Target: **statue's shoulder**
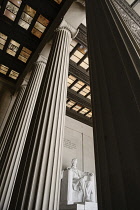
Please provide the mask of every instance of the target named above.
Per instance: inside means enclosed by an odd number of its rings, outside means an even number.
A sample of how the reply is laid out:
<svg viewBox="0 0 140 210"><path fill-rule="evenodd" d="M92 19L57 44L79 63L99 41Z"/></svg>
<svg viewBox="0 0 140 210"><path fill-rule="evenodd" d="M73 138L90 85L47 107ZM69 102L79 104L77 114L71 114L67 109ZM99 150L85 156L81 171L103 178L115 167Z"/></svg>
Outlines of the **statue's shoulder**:
<svg viewBox="0 0 140 210"><path fill-rule="evenodd" d="M72 168L71 167L67 167L67 170L71 170Z"/></svg>

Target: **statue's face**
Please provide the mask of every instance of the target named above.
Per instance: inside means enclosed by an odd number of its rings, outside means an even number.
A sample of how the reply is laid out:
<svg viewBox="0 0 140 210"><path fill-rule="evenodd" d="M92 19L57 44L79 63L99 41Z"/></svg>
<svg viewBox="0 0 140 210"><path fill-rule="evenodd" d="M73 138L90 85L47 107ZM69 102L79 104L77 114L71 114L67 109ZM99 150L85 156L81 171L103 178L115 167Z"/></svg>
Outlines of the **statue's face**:
<svg viewBox="0 0 140 210"><path fill-rule="evenodd" d="M77 159L74 159L72 162L73 167L76 167L77 165Z"/></svg>

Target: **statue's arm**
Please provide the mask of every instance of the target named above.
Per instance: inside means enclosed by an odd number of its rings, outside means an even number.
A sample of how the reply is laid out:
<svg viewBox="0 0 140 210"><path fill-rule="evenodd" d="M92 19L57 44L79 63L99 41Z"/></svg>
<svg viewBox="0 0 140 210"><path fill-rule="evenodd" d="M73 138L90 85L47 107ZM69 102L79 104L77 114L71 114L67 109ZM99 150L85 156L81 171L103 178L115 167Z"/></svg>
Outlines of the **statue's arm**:
<svg viewBox="0 0 140 210"><path fill-rule="evenodd" d="M87 172L83 172L83 177L89 177L89 178L95 175L93 174L95 173Z"/></svg>

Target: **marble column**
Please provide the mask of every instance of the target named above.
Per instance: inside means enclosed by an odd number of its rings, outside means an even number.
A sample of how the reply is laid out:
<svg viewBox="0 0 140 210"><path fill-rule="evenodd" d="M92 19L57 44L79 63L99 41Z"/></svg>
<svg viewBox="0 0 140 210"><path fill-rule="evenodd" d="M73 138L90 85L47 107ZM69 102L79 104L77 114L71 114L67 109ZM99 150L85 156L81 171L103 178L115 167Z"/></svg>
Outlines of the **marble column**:
<svg viewBox="0 0 140 210"><path fill-rule="evenodd" d="M7 142L7 141L9 137L12 127L18 111L23 97L27 84L27 82L24 82L21 86L19 91L16 97L16 99L12 107L12 109L6 123L3 131L1 137L0 152L0 158L1 158L5 148L5 146L9 147L10 142L11 144L11 139L8 145Z"/></svg>
<svg viewBox="0 0 140 210"><path fill-rule="evenodd" d="M139 79L140 65L140 60L133 44L120 21L119 17L113 5L111 0L86 0L88 44L88 49L90 69L90 80L92 96L94 133L95 155L97 186L97 193L99 210L126 210L130 209L137 210L139 201L140 189L140 83Z"/></svg>
<svg viewBox="0 0 140 210"><path fill-rule="evenodd" d="M32 153L28 151L28 147L27 146L26 154L28 153L29 158L29 162L26 158L26 165L28 169L23 171L28 171L24 176L25 180L21 185L23 185L23 189L21 192L21 201L19 204L18 209L25 209L32 210L30 209L41 210L59 210L60 183L61 179L62 152L64 127L65 115L66 104L67 86L67 81L69 65L69 56L70 44L72 37L76 34L76 30L71 27L64 21L61 25L56 31L47 65L41 87L38 98L36 109L35 111L36 115L34 115L32 120L33 126L31 126L29 140L32 141L33 148L32 149ZM25 194L22 195L23 190Z"/></svg>
<svg viewBox="0 0 140 210"><path fill-rule="evenodd" d="M15 89L14 85L9 85L8 82L6 84L0 77L0 136L1 136L3 128L3 124L5 123L5 119L7 115L7 113L9 110L10 106L13 101L13 97L12 96L15 90L14 87Z"/></svg>
<svg viewBox="0 0 140 210"><path fill-rule="evenodd" d="M39 90L43 76L46 65L47 60L43 58L45 57L40 56L38 61L35 63L35 67L33 70L24 95L20 106L9 136L11 143L9 148L6 147L7 151L4 151L4 153L2 157L2 166L1 175L2 179L1 188L2 192L1 203L1 209L5 210L6 209L7 209L10 204L10 200L11 198L19 167L21 158L29 128L33 113L37 98Z"/></svg>

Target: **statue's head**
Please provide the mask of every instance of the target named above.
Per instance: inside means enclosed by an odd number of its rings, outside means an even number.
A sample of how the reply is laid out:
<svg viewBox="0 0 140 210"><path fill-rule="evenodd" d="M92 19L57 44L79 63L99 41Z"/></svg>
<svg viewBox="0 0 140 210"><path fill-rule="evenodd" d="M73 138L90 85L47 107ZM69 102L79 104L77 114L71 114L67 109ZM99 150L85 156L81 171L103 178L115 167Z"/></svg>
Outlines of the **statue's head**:
<svg viewBox="0 0 140 210"><path fill-rule="evenodd" d="M72 167L76 168L77 166L77 159L75 157L73 160L72 158L71 164L72 162Z"/></svg>

